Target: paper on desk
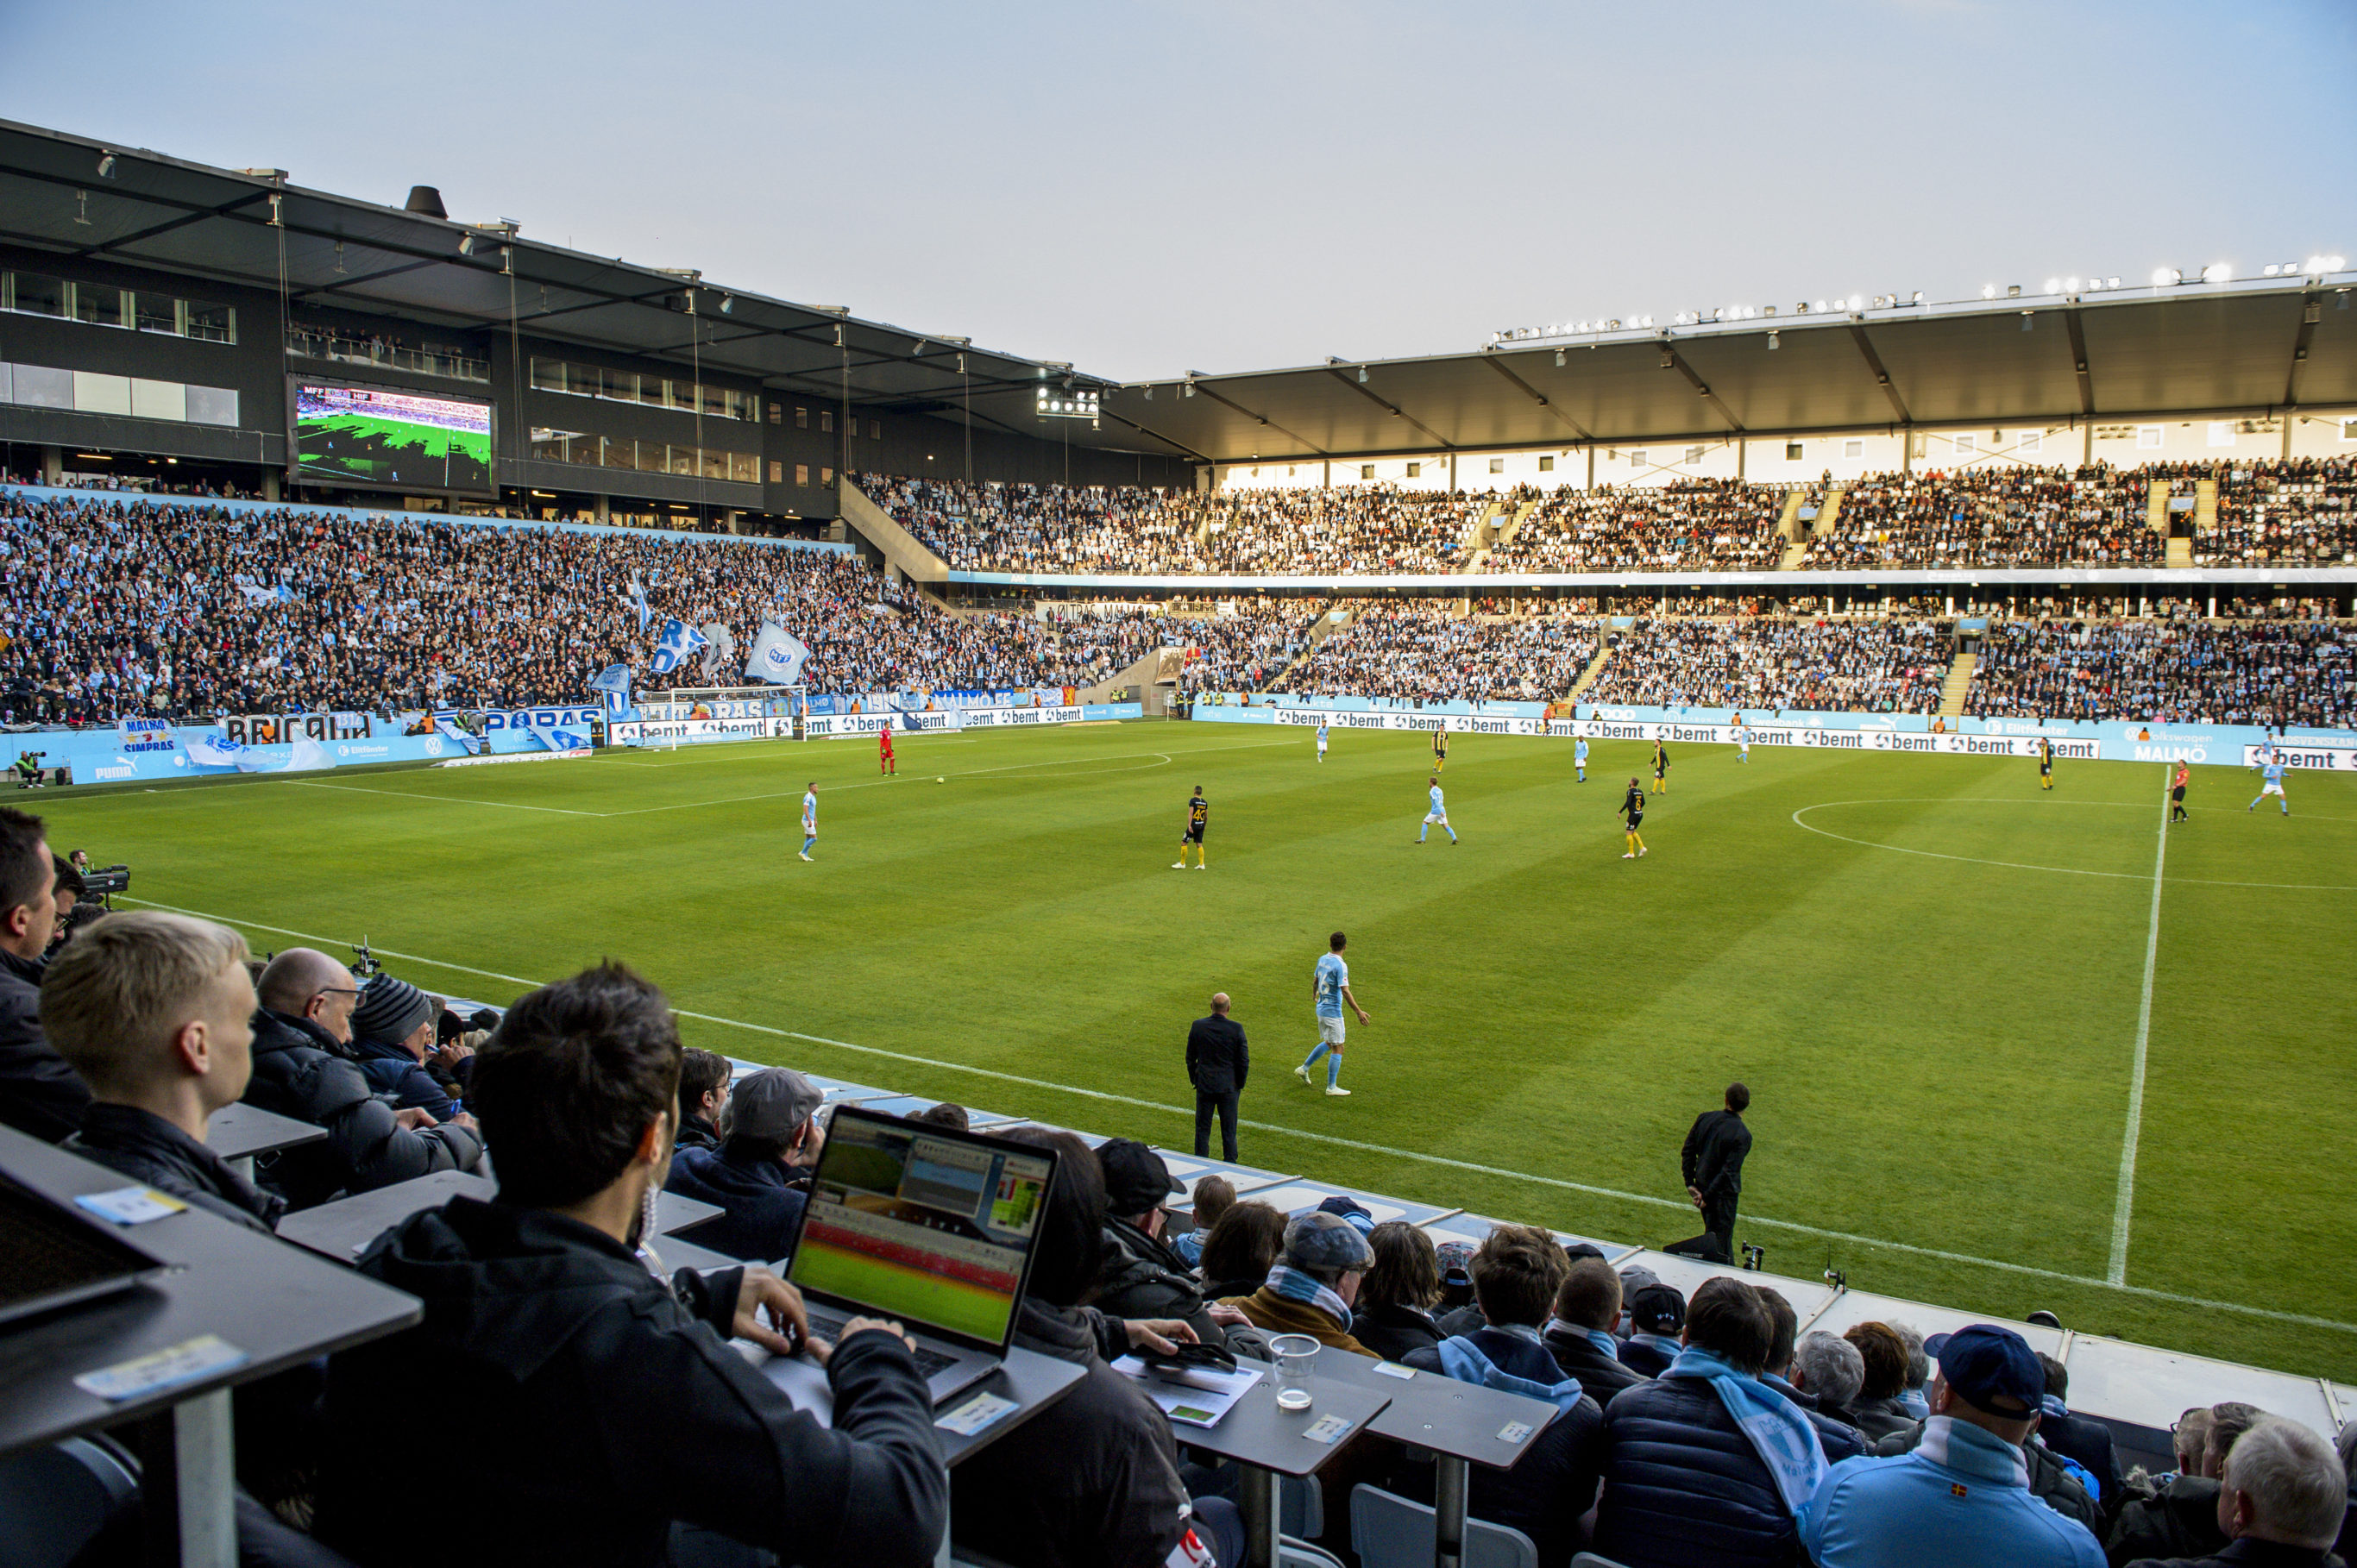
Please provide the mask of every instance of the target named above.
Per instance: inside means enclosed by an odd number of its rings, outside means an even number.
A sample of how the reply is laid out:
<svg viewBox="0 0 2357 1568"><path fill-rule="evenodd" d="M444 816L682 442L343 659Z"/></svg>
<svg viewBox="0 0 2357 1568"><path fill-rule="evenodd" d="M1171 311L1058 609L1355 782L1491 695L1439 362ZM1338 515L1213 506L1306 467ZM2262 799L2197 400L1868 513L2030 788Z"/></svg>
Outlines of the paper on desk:
<svg viewBox="0 0 2357 1568"><path fill-rule="evenodd" d="M1263 1370L1243 1366L1232 1373L1211 1370L1189 1371L1176 1380L1148 1370L1140 1358L1133 1354L1114 1361L1114 1369L1137 1380L1149 1399L1175 1423L1203 1427L1214 1426L1263 1376Z"/></svg>

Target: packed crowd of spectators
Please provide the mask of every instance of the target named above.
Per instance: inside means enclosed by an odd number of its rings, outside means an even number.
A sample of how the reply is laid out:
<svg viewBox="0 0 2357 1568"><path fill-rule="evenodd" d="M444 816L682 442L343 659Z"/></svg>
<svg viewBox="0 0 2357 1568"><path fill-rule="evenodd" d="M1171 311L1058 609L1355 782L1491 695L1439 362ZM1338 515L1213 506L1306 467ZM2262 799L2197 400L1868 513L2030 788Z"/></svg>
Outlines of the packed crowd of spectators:
<svg viewBox="0 0 2357 1568"><path fill-rule="evenodd" d="M785 1272L833 1123L818 1086L784 1067L737 1074L726 1058L684 1047L664 993L613 960L531 992L499 1014L458 1018L416 985L298 947L261 961L224 926L161 909L106 914L51 944L61 872L38 819L0 809L0 1120L273 1245L288 1213L439 1171L496 1172L492 1197L454 1197L408 1212L346 1261L364 1276L423 1300L414 1326L237 1389L234 1530L242 1561L392 1567L416 1560L414 1536L384 1528L385 1478L458 1433L478 1440L434 1481L435 1556L465 1565L540 1561L918 1568L953 1533L964 1555L1049 1568L1243 1568L1249 1557L1235 1472L1189 1458L1168 1416L1115 1359L1194 1342L1265 1364L1278 1335L1307 1335L1323 1357L1379 1359L1421 1377L1547 1401L1555 1413L1509 1466L1473 1469L1470 1516L1522 1533L1545 1568L1588 1549L1629 1568L1854 1568L1921 1562L1950 1568L2328 1567L2350 1539L2354 1423L2337 1443L2243 1402L2195 1407L2173 1424L2174 1470L2125 1466L2111 1427L2071 1407L2069 1369L2000 1325L1931 1336L1884 1319L1803 1334L1795 1305L1759 1276L1720 1272L1684 1290L1534 1226L1494 1225L1477 1244L1374 1216L1346 1195L1290 1214L1211 1174L1188 1191L1147 1144L1027 1125L1000 1134L1058 1157L1036 1214L1014 1344L1076 1369L1080 1381L1006 1441L945 1467L924 1369L902 1325L859 1314L820 1333ZM1353 1552L1356 1487L1428 1504L1442 1487L1431 1454L1364 1434L1324 1468L1326 1546ZM214 1113L240 1102L317 1125L320 1136L237 1170L206 1144ZM662 1190L716 1206L694 1239L736 1263L671 1268L655 1218ZM137 1505L113 1513L75 1561L107 1564L140 1556ZM774 1357L807 1357L832 1398L823 1421L760 1369ZM909 1133L968 1125L963 1107L936 1103L908 1119Z"/></svg>
<svg viewBox="0 0 2357 1568"><path fill-rule="evenodd" d="M2193 552L2197 564L2224 566L2272 564L2319 566L2357 562L2357 459L2337 457L2329 459L2293 459L2261 467L2233 469L2223 475L2218 490L2216 527L2196 534Z"/></svg>
<svg viewBox="0 0 2357 1568"><path fill-rule="evenodd" d="M739 666L717 657L725 647L748 647L763 618L773 618L813 649L803 677L814 690L1006 689L1092 682L1134 659L1143 628L1134 625L1057 628L1017 616L952 616L892 586L848 553L647 536L284 512L245 517L190 503L17 499L0 501L0 722L100 723L128 715L193 717L238 713L535 705L588 701L590 677L614 662L632 667L635 684L739 684ZM713 639L715 662L657 679L647 666L664 618L729 631ZM631 595L640 584L656 619L642 629Z"/></svg>
<svg viewBox="0 0 2357 1568"><path fill-rule="evenodd" d="M2330 622L2232 622L2145 618L2108 620L2026 620L1992 623L1982 640L1965 704L1967 714L1986 716L2357 728L2357 625Z"/></svg>
<svg viewBox="0 0 2357 1568"><path fill-rule="evenodd" d="M1727 480L1686 480L1660 488L1623 487L1518 493L1510 499L1514 507L1535 501L1535 506L1492 552L1484 570L1491 572L1577 573L1620 570L1646 571L1693 570L1759 571L1776 567L1785 546L1775 530L1784 500L1783 489Z"/></svg>
<svg viewBox="0 0 2357 1568"><path fill-rule="evenodd" d="M2148 527L2148 477L2143 470L2115 471L2099 466L2080 469L1993 466L1955 471L1875 475L1846 486L1829 533L1809 536L1804 564L1811 569L1848 570L1879 568L2116 566L2158 564L2165 557L2165 540Z"/></svg>
<svg viewBox="0 0 2357 1568"><path fill-rule="evenodd" d="M1386 603L1358 609L1284 677L1275 690L1302 696L1354 695L1409 702L1511 700L1552 701L1564 696L1592 660L1597 650L1598 624L1590 618L1549 615L1514 618L1457 614L1454 609Z"/></svg>
<svg viewBox="0 0 2357 1568"><path fill-rule="evenodd" d="M1611 656L1582 701L1606 704L1726 707L1770 713L1789 707L1925 714L1938 710L1943 679L1953 659L1951 625L1926 619L1784 619L1761 618L1732 620L1645 618L1607 636Z"/></svg>

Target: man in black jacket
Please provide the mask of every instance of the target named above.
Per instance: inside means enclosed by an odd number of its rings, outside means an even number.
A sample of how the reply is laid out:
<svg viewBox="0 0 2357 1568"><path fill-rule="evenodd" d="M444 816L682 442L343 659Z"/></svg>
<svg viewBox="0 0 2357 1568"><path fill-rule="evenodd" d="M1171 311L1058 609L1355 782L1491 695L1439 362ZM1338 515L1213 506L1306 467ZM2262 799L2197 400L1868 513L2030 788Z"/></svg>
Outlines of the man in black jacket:
<svg viewBox="0 0 2357 1568"><path fill-rule="evenodd" d="M1240 1099L1249 1070L1248 1045L1243 1030L1229 1015L1231 1000L1223 992L1211 997L1211 1015L1192 1022L1187 1044L1187 1070L1196 1092L1195 1155L1208 1158L1210 1126L1214 1112L1220 1120L1224 1161L1238 1161L1237 1124Z"/></svg>
<svg viewBox="0 0 2357 1568"><path fill-rule="evenodd" d="M285 1206L240 1176L203 1142L210 1114L240 1098L249 1076L254 993L245 967L249 949L238 933L198 918L159 911L133 911L103 917L85 929L50 964L40 995L45 1033L93 1091L81 1130L63 1145L158 1191L257 1230L271 1231Z"/></svg>
<svg viewBox="0 0 2357 1568"><path fill-rule="evenodd" d="M257 986L253 1075L243 1097L246 1102L325 1128L328 1138L285 1153L274 1166L269 1179L297 1208L324 1201L341 1190L366 1191L446 1168L472 1169L481 1157L484 1144L472 1117L462 1113L445 1125L421 1108L397 1111L376 1099L360 1068L349 1056L350 1022L360 991L348 969L322 952L299 948L284 950L264 969Z"/></svg>
<svg viewBox="0 0 2357 1568"><path fill-rule="evenodd" d="M329 1366L317 1534L369 1568L419 1562L415 1531L388 1525L385 1486L463 1434L466 1457L436 1474L425 1556L450 1567L531 1563L650 1568L663 1562L673 1520L712 1530L808 1567L912 1568L931 1562L946 1520L947 1485L924 1381L899 1325L854 1316L832 1348L811 1338L798 1292L759 1267L657 1277L637 1247L670 1153L682 1054L674 1018L659 989L610 963L523 997L479 1055L471 1091L499 1153L500 1194L490 1203L460 1198L402 1222L362 1256L361 1270L424 1301L419 1327L336 1357ZM832 1430L820 1424L726 1342L735 1336L780 1353L825 1357L833 1397Z"/></svg>
<svg viewBox="0 0 2357 1568"><path fill-rule="evenodd" d="M2110 1430L2103 1422L2070 1413L2067 1404L2068 1373L2062 1363L2041 1352L2038 1356L2045 1377L2045 1393L2037 1437L2051 1451L2077 1463L2093 1477L2101 1493L2096 1499L2107 1520L2115 1516L2125 1498L2125 1479Z"/></svg>
<svg viewBox="0 0 2357 1568"><path fill-rule="evenodd" d="M1611 1330L1620 1319L1623 1287L1619 1276L1600 1256L1577 1258L1556 1295L1552 1316L1544 1332L1544 1343L1565 1375L1574 1378L1602 1406L1620 1390L1648 1380L1644 1375L1621 1363Z"/></svg>
<svg viewBox="0 0 2357 1568"><path fill-rule="evenodd" d="M1689 1200L1702 1215L1705 1234L1670 1245L1664 1251L1721 1263L1732 1262L1733 1230L1741 1187L1741 1168L1751 1145L1751 1135L1742 1118L1750 1100L1745 1084L1731 1083L1725 1092L1723 1110L1706 1112L1694 1122L1682 1148L1682 1172Z"/></svg>
<svg viewBox="0 0 2357 1568"><path fill-rule="evenodd" d="M1200 1341L1222 1343L1222 1332L1208 1314L1198 1276L1163 1239L1168 1217L1164 1206L1172 1195L1187 1189L1171 1176L1162 1158L1146 1145L1130 1139L1111 1139L1096 1149L1106 1186L1108 1216L1104 1227L1105 1255L1094 1303L1105 1314L1125 1319L1179 1319L1187 1321Z"/></svg>
<svg viewBox="0 0 2357 1568"><path fill-rule="evenodd" d="M2181 1472L2155 1498L2127 1499L2117 1512L2105 1546L2107 1561L2115 1565L2141 1559L2203 1558L2223 1551L2230 1543L2219 1519L2219 1497L2225 1463L2240 1438L2266 1415L2256 1407L2239 1401L2209 1406L2197 1465Z"/></svg>
<svg viewBox="0 0 2357 1568"><path fill-rule="evenodd" d="M392 974L380 972L363 985L350 1021L352 1053L374 1092L388 1097L396 1109L423 1108L441 1122L452 1120L460 1111L448 1090L428 1072L424 1063L436 1036L435 1001L418 987Z"/></svg>
<svg viewBox="0 0 2357 1568"><path fill-rule="evenodd" d="M2222 1475L2218 1520L2232 1543L2199 1559L2141 1560L2129 1568L2328 1568L2341 1561L2331 1550L2345 1518L2348 1476L2331 1444L2304 1425L2271 1415L2259 1420L2236 1444Z"/></svg>
<svg viewBox="0 0 2357 1568"><path fill-rule="evenodd" d="M91 1097L85 1084L46 1038L39 1021L40 964L56 926L55 861L47 844L41 818L0 807L0 1122L51 1143L59 1142L80 1127Z"/></svg>

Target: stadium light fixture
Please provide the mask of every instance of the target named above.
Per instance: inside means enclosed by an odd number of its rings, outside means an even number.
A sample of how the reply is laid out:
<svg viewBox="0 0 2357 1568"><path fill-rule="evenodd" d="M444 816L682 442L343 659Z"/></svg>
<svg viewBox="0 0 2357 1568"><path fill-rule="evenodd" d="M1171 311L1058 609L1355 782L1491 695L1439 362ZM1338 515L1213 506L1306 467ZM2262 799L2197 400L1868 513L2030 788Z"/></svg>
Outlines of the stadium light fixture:
<svg viewBox="0 0 2357 1568"><path fill-rule="evenodd" d="M97 175L102 178L113 178L118 161L116 156L110 150L102 151L97 164Z"/></svg>
<svg viewBox="0 0 2357 1568"><path fill-rule="evenodd" d="M1772 329L1768 335L1766 347L1770 351L1778 350L1781 347L1781 333Z"/></svg>
<svg viewBox="0 0 2357 1568"><path fill-rule="evenodd" d="M2201 275L2202 282L2215 284L2230 281L2233 275L2231 263L2214 263L2204 267Z"/></svg>
<svg viewBox="0 0 2357 1568"><path fill-rule="evenodd" d="M1559 347L1555 351L1554 357L1555 365L1558 368L1564 368L1566 363L1566 351Z"/></svg>
<svg viewBox="0 0 2357 1568"><path fill-rule="evenodd" d="M458 249L458 253L463 256L468 256L474 253L477 242L477 236L470 232L462 236Z"/></svg>
<svg viewBox="0 0 2357 1568"><path fill-rule="evenodd" d="M2061 292L2061 280L2055 277L2050 277L2046 282L2044 288L2042 292L2049 295L2052 295Z"/></svg>
<svg viewBox="0 0 2357 1568"><path fill-rule="evenodd" d="M723 293L718 308L721 314L726 315L733 313L734 300L734 295Z"/></svg>
<svg viewBox="0 0 2357 1568"><path fill-rule="evenodd" d="M2177 269L2167 267L2155 268L2151 277L2152 285L2156 287L2163 287L2174 285L2182 282L2182 273Z"/></svg>
<svg viewBox="0 0 2357 1568"><path fill-rule="evenodd" d="M1370 379L1367 367L1362 365L1358 368L1356 378L1358 383L1363 385L1368 383Z"/></svg>

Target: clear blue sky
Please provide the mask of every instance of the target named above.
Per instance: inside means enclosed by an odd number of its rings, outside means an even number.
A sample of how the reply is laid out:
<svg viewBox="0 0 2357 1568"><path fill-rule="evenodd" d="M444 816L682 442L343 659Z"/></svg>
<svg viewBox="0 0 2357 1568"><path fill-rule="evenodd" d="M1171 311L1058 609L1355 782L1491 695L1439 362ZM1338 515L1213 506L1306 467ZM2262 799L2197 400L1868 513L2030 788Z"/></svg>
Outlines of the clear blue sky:
<svg viewBox="0 0 2357 1568"><path fill-rule="evenodd" d="M2357 5L2343 0L2055 5L2012 0L1888 0L1775 5L1186 0L1013 5L834 0L827 4L289 4L80 0L74 5L0 3L0 115L220 165L285 166L299 184L398 204L413 183L437 184L459 219L515 218L528 235L650 264L700 266L711 279L1125 377L1471 349L1493 328L1576 317L1921 288L1936 300L2075 272L2123 274L2357 251Z"/></svg>

